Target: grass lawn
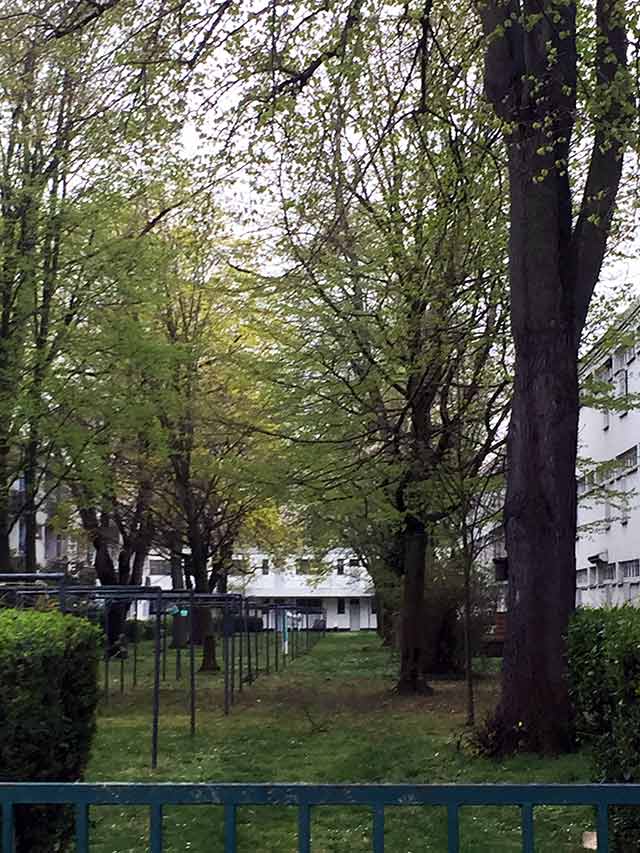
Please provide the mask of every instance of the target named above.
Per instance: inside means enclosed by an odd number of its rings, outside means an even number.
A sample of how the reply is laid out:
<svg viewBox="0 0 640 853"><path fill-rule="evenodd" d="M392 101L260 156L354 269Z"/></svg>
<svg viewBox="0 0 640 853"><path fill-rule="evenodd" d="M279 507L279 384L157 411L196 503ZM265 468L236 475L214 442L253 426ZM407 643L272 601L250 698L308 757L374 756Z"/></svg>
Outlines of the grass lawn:
<svg viewBox="0 0 640 853"><path fill-rule="evenodd" d="M149 766L151 696L142 677L138 690L117 694L118 665L112 667L114 694L102 709L87 781L263 782L355 783L404 782L580 782L589 780L588 756L580 754L549 760L525 755L499 764L468 756L459 745L464 719L464 685L460 682L437 681L432 698L406 699L391 695L395 667L374 634L329 634L308 653L290 664L284 673L265 675L244 691L228 719L223 716L220 676L199 675L198 730L194 739L189 734L186 654L183 681L177 683L169 676L163 687L159 768L152 772ZM443 809L402 807L386 810L386 848L389 853L431 853L446 851L446 816ZM519 809L486 807L461 810L461 850L471 853L520 853ZM370 813L364 809L321 807L312 812L312 850L316 853L364 853L371 850ZM296 850L296 809L245 807L238 809L239 851L291 853ZM165 809L165 851L222 852L222 815L218 806L200 806ZM92 849L99 853L139 853L147 848L147 814L144 809L107 807L92 810ZM591 809L547 807L536 811L536 853L579 853L581 833L593 825ZM481 716L491 708L497 697L496 674L487 674L477 682L477 696ZM143 653L140 672L146 671Z"/></svg>

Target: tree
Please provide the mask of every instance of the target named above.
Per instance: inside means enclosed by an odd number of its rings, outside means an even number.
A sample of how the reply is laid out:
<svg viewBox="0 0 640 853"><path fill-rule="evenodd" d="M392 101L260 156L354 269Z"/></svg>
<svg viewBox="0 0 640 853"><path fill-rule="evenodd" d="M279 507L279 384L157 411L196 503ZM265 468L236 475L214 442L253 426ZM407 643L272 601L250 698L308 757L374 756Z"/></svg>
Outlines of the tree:
<svg viewBox="0 0 640 853"><path fill-rule="evenodd" d="M634 108L627 59L627 32L637 17L624 2L596 0L593 23L583 24L593 11L587 3L552 3L547 7L534 0L488 1L480 7L486 40L485 90L504 129L508 160L511 210L509 256L512 330L515 348L515 382L508 446L505 524L510 573L508 604L510 619L505 649L502 698L492 723L499 751L521 748L544 752L562 751L572 743L572 713L568 695L565 638L575 599L576 461L578 414L578 346L607 245ZM579 209L572 208L572 178L586 138L575 139L578 79L590 86L586 105L593 123L591 154Z"/></svg>
<svg viewBox="0 0 640 853"><path fill-rule="evenodd" d="M427 691L431 655L426 604L433 559L435 529L453 508L440 501L432 486L458 428L478 402L489 410L504 386L488 379L496 340L504 331L504 247L500 240L505 221L500 184L500 165L492 155L493 130L479 122L486 107L478 98L456 99L468 61L468 47L449 26L450 9L407 14L398 28L393 18L356 21L355 2L349 32L320 75L304 75L304 89L295 103L272 88L272 116L261 152L266 159L277 149L274 185L279 189L284 236L279 249L291 258L292 268L264 298L277 316L275 358L290 364L289 371L269 364L267 380L275 378L287 390L276 431L301 448L300 464L311 490L322 489L324 502L342 499L346 508L372 492L386 504L385 532L391 531L387 566L402 578L401 670L397 690L410 693ZM457 62L440 61L438 51Z"/></svg>

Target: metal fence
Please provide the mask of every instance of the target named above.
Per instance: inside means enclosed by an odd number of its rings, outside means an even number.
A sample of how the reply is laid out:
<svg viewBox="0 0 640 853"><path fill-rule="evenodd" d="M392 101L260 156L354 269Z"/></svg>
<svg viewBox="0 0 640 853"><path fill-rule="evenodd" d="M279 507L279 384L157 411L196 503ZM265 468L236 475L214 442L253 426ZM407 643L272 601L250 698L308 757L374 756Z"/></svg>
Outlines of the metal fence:
<svg viewBox="0 0 640 853"><path fill-rule="evenodd" d="M75 853L90 853L89 808L96 806L145 806L149 808L150 853L160 853L164 850L163 831L163 807L181 805L218 805L224 809L224 853L237 853L236 810L243 806L292 806L298 809L298 853L311 853L311 815L314 808L325 806L358 806L371 808L372 834L372 853L385 853L385 809L421 806L439 806L447 809L447 853L460 853L459 809L466 806L517 806L521 808L522 853L535 853L534 808L540 806L593 806L596 810L598 853L609 853L608 808L614 805L640 805L640 785L631 784L567 785L334 785L238 784L84 784L0 783L0 803L2 807L2 853L14 853L13 806L26 804L69 805L75 809Z"/></svg>
<svg viewBox="0 0 640 853"><path fill-rule="evenodd" d="M67 613L91 618L103 627L102 684L102 700L108 705L112 693L111 676L116 675L118 693L124 694L128 688L136 689L139 681L138 653L140 628L145 623L150 631L149 645L153 662L151 680L148 689L151 700L151 765L154 769L158 763L162 684L173 674L176 682L182 682L186 670L185 684L191 735L196 733L197 686L194 632L198 612L209 611L212 618L212 635L221 652L220 670L221 708L228 715L238 696L261 675L279 671L310 649L324 633L326 614L321 607L312 608L300 607L295 604L269 604L237 594L203 594L185 590L163 590L159 587L87 586L68 583L62 574L0 574L0 606L27 607L52 605ZM110 614L124 611L123 627L132 622L133 638L130 642L124 633L114 638L109 628ZM182 640L172 632L178 616L183 620ZM168 666L171 653L176 666ZM139 610L144 610L145 618L139 618Z"/></svg>

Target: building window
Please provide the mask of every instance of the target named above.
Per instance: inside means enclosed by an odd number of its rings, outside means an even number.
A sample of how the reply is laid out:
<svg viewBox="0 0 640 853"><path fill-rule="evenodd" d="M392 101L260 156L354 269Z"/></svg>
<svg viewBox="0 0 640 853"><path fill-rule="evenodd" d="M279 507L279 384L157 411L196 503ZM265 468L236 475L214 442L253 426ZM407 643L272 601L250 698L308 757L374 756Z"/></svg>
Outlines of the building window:
<svg viewBox="0 0 640 853"><path fill-rule="evenodd" d="M162 558L149 559L149 575L162 576L170 574L171 570L169 561Z"/></svg>
<svg viewBox="0 0 640 853"><path fill-rule="evenodd" d="M338 559L337 562L337 574L340 575L344 575L344 559Z"/></svg>
<svg viewBox="0 0 640 853"><path fill-rule="evenodd" d="M638 445L633 446L617 456L616 459L619 475L622 476L638 467Z"/></svg>
<svg viewBox="0 0 640 853"><path fill-rule="evenodd" d="M305 574L308 572L310 565L310 560L306 558L302 558L297 560L296 567L296 574L299 575Z"/></svg>
<svg viewBox="0 0 640 853"><path fill-rule="evenodd" d="M612 506L609 500L605 500L604 505L604 522L607 530L611 527L612 514Z"/></svg>
<svg viewBox="0 0 640 853"><path fill-rule="evenodd" d="M582 477L577 480L577 492L578 496L583 495L587 490L586 477ZM500 556L496 552L497 550L494 543L494 556Z"/></svg>
<svg viewBox="0 0 640 853"><path fill-rule="evenodd" d="M588 586L589 576L589 568L581 569L576 571L576 580L577 586L585 588Z"/></svg>
<svg viewBox="0 0 640 853"><path fill-rule="evenodd" d="M373 614L377 614L377 600L375 596L371 599L371 613Z"/></svg>
<svg viewBox="0 0 640 853"><path fill-rule="evenodd" d="M608 430L610 425L610 413L608 409L606 409L601 411L602 423L602 430Z"/></svg>
<svg viewBox="0 0 640 853"><path fill-rule="evenodd" d="M616 579L616 564L613 563L598 566L598 583L601 584L614 582Z"/></svg>
<svg viewBox="0 0 640 853"><path fill-rule="evenodd" d="M343 598L338 598L337 601L337 611L338 615L342 615L345 614L345 599Z"/></svg>
<svg viewBox="0 0 640 853"><path fill-rule="evenodd" d="M617 372L615 376L615 396L618 398L626 398L628 395L628 372L625 368ZM627 414L627 410L619 411L620 416Z"/></svg>
<svg viewBox="0 0 640 853"><path fill-rule="evenodd" d="M607 383L611 383L613 376L613 363L611 358L608 358L603 364L595 373L595 377L598 382Z"/></svg>
<svg viewBox="0 0 640 853"><path fill-rule="evenodd" d="M631 579L640 578L640 560L634 558L633 560L621 561L620 564L623 579L627 580Z"/></svg>
<svg viewBox="0 0 640 853"><path fill-rule="evenodd" d="M349 559L349 566L352 567L358 567L360 564L360 560L357 558L353 558Z"/></svg>
<svg viewBox="0 0 640 853"><path fill-rule="evenodd" d="M613 368L616 373L624 368L626 362L625 357L626 353L626 349L624 347L620 347L614 354L613 359Z"/></svg>
<svg viewBox="0 0 640 853"><path fill-rule="evenodd" d="M261 570L263 575L268 575L269 573L269 560L266 558L262 560Z"/></svg>

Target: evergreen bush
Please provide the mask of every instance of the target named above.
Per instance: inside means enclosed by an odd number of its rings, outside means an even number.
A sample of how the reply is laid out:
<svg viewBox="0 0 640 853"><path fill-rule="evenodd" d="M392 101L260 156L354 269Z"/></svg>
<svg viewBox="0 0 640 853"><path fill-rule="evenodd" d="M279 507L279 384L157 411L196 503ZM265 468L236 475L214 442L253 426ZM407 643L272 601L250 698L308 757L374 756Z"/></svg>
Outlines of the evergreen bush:
<svg viewBox="0 0 640 853"><path fill-rule="evenodd" d="M100 630L86 620L54 611L44 612L7 609L0 613L0 781L75 782L81 779L88 760L95 727L95 714L98 697L97 682L98 651L100 646ZM69 808L57 806L20 806L15 809L16 853L52 853L65 850L73 834L73 815Z"/></svg>
<svg viewBox="0 0 640 853"><path fill-rule="evenodd" d="M576 714L578 741L589 744L593 752L596 782L640 782L640 611L628 605L613 609L580 609L574 616L570 627L568 641L571 692ZM610 812L610 829L612 848L615 853L636 853L640 848L640 807L611 807Z"/></svg>

